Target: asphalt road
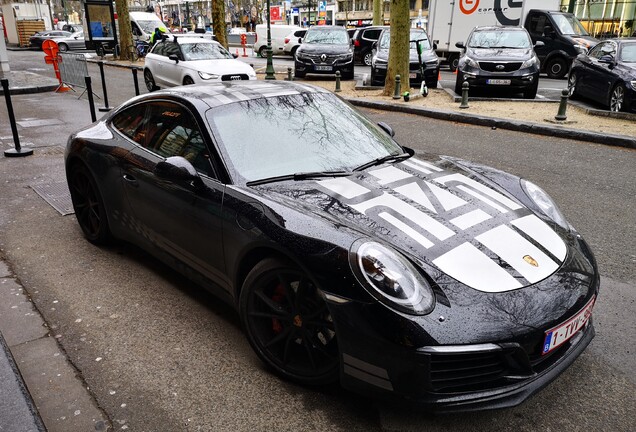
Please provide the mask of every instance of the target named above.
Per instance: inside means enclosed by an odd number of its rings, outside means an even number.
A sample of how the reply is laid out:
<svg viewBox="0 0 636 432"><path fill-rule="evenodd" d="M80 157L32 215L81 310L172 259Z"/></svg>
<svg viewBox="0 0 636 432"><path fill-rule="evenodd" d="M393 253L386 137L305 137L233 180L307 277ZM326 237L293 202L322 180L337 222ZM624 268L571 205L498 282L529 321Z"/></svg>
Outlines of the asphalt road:
<svg viewBox="0 0 636 432"><path fill-rule="evenodd" d="M14 96L13 102L18 120L49 120L47 125L20 128L23 144L33 146L36 156L20 159L0 158L0 254L6 258L97 403L117 430L146 431L446 431L633 431L636 414L636 363L634 352L636 337L636 245L635 186L636 151L433 120L404 114L366 111L372 118L390 123L396 129L398 141L421 152L441 153L470 159L529 178L550 192L575 227L588 239L597 257L602 276L602 289L594 314L597 336L589 348L565 373L543 391L517 408L487 413L436 416L355 395L334 387L316 389L300 387L280 380L264 369L244 337L234 311L136 248L125 244L99 249L85 241L73 216L61 216L28 186L64 182L62 149L70 132L90 123L86 100L73 93ZM106 68L111 105L120 103L132 95L132 76L129 70ZM5 106L0 103L0 143L5 147L12 143ZM12 63L13 68L39 69L24 59ZM53 430L73 431L59 419L52 419ZM97 80L97 68L90 65L93 81Z"/></svg>

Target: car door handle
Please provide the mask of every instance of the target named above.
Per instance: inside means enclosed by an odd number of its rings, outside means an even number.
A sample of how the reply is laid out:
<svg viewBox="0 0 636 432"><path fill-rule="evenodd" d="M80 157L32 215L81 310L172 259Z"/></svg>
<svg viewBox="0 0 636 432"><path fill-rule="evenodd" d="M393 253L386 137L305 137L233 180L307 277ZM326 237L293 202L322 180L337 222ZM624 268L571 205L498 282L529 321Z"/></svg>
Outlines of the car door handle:
<svg viewBox="0 0 636 432"><path fill-rule="evenodd" d="M126 182L132 186L137 187L139 186L138 182L135 177L129 174L124 174L123 177Z"/></svg>

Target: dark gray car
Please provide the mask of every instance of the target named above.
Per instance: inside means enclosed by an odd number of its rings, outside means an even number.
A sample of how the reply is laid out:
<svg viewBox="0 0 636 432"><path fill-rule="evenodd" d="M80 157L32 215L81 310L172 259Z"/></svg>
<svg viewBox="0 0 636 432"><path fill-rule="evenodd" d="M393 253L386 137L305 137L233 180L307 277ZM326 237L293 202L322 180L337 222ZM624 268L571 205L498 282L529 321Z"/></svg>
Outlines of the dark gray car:
<svg viewBox="0 0 636 432"><path fill-rule="evenodd" d="M83 31L79 31L74 33L68 37L60 38L53 39L58 43L59 51L64 52L70 50L82 50L86 49L84 35Z"/></svg>
<svg viewBox="0 0 636 432"><path fill-rule="evenodd" d="M295 63L295 76L300 78L304 77L307 73L318 74L333 74L340 70L343 79L353 79L354 75L354 54L351 40L345 28L341 26L313 26L307 32L302 40L302 43L296 52Z"/></svg>

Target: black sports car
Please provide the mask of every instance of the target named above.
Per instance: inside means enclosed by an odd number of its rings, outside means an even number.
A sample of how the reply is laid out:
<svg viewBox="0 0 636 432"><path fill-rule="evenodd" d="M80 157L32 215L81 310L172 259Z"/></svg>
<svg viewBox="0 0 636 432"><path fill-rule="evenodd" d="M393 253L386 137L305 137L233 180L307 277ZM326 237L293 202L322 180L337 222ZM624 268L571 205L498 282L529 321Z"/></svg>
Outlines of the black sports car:
<svg viewBox="0 0 636 432"><path fill-rule="evenodd" d="M573 61L568 80L568 87L571 96L583 96L602 103L612 111L628 111L636 109L636 38L623 38L603 41L590 50L589 54L581 54Z"/></svg>
<svg viewBox="0 0 636 432"><path fill-rule="evenodd" d="M591 313L600 285L595 260L586 242L566 221L550 198L536 185L495 169L451 157L419 156L394 141L390 126L375 124L327 90L291 82L248 81L180 87L136 97L69 138L65 156L67 178L79 225L89 241L100 244L114 237L135 243L236 307L249 341L260 358L282 377L305 384L323 384L339 380L344 387L371 395L391 395L439 410L475 410L516 405L552 381L577 358L594 336Z"/></svg>

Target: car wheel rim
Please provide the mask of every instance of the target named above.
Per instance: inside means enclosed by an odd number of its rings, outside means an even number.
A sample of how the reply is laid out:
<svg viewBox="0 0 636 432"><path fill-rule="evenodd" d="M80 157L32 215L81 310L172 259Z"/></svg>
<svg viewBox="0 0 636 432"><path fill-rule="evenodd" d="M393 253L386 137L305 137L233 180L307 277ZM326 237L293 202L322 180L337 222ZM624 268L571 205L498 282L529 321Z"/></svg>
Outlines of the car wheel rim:
<svg viewBox="0 0 636 432"><path fill-rule="evenodd" d="M151 92L153 91L155 86L154 81L154 80L150 71L146 70L146 71L144 74L145 81L147 89Z"/></svg>
<svg viewBox="0 0 636 432"><path fill-rule="evenodd" d="M563 68L560 62L558 61L554 61L550 66L550 71L552 74L552 75L556 76L560 75L563 69Z"/></svg>
<svg viewBox="0 0 636 432"><path fill-rule="evenodd" d="M100 231L102 225L102 221L100 215L100 205L98 196L92 183L86 174L81 171L75 171L70 187L70 191L72 196L73 205L78 221L83 230L91 237L97 237Z"/></svg>
<svg viewBox="0 0 636 432"><path fill-rule="evenodd" d="M612 94L610 106L611 111L618 112L621 110L623 102L624 96L624 92L622 86L618 86L613 90Z"/></svg>
<svg viewBox="0 0 636 432"><path fill-rule="evenodd" d="M571 74L569 78L568 83L569 96L575 95L574 94L576 90L577 78L575 74Z"/></svg>
<svg viewBox="0 0 636 432"><path fill-rule="evenodd" d="M331 373L338 365L338 350L334 325L324 300L316 288L307 277L299 273L287 272L268 273L253 289L248 302L247 319L249 330L257 346L273 365L287 373L306 378L320 377Z"/></svg>
<svg viewBox="0 0 636 432"><path fill-rule="evenodd" d="M368 52L370 53L366 53L364 57L364 64L367 66L371 66L372 62L372 53Z"/></svg>

